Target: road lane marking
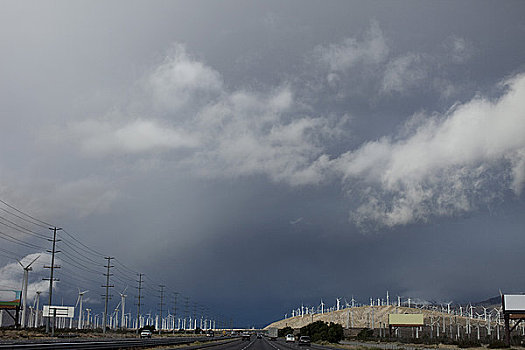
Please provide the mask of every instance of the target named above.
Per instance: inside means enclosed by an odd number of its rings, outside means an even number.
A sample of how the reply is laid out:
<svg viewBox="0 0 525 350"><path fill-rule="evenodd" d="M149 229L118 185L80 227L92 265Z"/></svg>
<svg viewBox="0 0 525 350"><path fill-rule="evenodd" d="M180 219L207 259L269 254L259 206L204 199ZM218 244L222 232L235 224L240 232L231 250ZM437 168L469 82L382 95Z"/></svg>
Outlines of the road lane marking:
<svg viewBox="0 0 525 350"><path fill-rule="evenodd" d="M248 345L241 349L241 350L245 350L255 342L255 340L251 341Z"/></svg>

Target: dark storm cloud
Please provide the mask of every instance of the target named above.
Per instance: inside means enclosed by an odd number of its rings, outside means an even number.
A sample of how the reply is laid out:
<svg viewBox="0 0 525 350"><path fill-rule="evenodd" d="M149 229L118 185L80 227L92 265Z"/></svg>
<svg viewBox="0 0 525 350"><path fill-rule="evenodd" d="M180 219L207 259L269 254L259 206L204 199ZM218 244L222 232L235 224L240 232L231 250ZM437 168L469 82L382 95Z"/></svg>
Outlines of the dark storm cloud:
<svg viewBox="0 0 525 350"><path fill-rule="evenodd" d="M430 299L464 299L488 296L499 288L520 289L513 271L499 276L496 272L521 260L518 251L510 250L503 261L485 258L512 241L514 247L521 245L525 151L523 37L525 27L522 3L330 2L247 3L234 1L223 3L112 2L103 4L61 2L26 5L11 1L1 16L4 53L0 59L0 112L2 116L0 173L2 197L34 214L75 229L89 246L106 247L133 267L234 315L245 325L277 319L298 303L317 303L319 299L354 295L364 300L386 292Z"/></svg>

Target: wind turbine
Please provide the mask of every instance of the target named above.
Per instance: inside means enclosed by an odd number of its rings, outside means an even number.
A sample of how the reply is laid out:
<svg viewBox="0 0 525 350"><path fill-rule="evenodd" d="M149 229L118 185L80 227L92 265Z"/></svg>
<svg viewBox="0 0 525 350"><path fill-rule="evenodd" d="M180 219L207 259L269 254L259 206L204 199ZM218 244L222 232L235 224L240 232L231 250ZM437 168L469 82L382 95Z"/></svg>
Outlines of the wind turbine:
<svg viewBox="0 0 525 350"><path fill-rule="evenodd" d="M450 302L446 303L447 307L447 314L450 314L450 306L452 302L451 300Z"/></svg>
<svg viewBox="0 0 525 350"><path fill-rule="evenodd" d="M119 293L121 297L121 303L122 309L121 318L121 328L124 328L125 322L125 298L128 296L124 294L128 287L126 286L122 293Z"/></svg>
<svg viewBox="0 0 525 350"><path fill-rule="evenodd" d="M34 323L34 327L37 328L38 328L39 324L38 322L39 312L39 300L40 294L43 292L39 291L36 291L36 310Z"/></svg>
<svg viewBox="0 0 525 350"><path fill-rule="evenodd" d="M320 304L321 308L321 314L324 314L324 305L325 305L322 299L321 300Z"/></svg>
<svg viewBox="0 0 525 350"><path fill-rule="evenodd" d="M41 256L39 255L25 267L24 266L19 260L17 260L24 270L23 281L23 304L22 308L23 308L21 323L21 328L25 328L27 300L27 295L28 277L28 273L32 270L31 265Z"/></svg>
<svg viewBox="0 0 525 350"><path fill-rule="evenodd" d="M340 304L341 298L336 298L337 307L337 311L341 310L340 309Z"/></svg>
<svg viewBox="0 0 525 350"><path fill-rule="evenodd" d="M90 308L86 308L87 316L87 318L86 319L88 328L92 328L90 326L90 314L91 310Z"/></svg>
<svg viewBox="0 0 525 350"><path fill-rule="evenodd" d="M79 312L79 318L77 327L78 329L82 329L83 327L82 311L83 303L83 295L88 292L88 290L81 292L79 288L78 291L79 291L77 301L75 307L80 303Z"/></svg>

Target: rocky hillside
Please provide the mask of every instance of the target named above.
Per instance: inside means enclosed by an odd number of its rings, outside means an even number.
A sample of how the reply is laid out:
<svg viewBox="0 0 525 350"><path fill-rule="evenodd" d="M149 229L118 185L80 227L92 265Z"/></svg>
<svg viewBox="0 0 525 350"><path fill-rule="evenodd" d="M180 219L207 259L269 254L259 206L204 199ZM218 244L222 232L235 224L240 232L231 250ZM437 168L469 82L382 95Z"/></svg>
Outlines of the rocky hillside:
<svg viewBox="0 0 525 350"><path fill-rule="evenodd" d="M434 310L421 309L417 308L399 307L391 305L387 306L366 306L343 309L338 311L326 312L323 314L306 314L302 316L297 316L277 321L270 324L265 328L283 328L287 326L294 328L300 328L310 323L317 321L332 322L341 324L345 328L373 328L388 327L388 314L394 313L407 314L417 314L424 313L424 325L437 324L443 325L443 318L446 325L457 324L464 326L467 324L467 317L444 313ZM486 321L483 319L476 318L468 320L471 325L485 325ZM491 321L494 325L494 320Z"/></svg>

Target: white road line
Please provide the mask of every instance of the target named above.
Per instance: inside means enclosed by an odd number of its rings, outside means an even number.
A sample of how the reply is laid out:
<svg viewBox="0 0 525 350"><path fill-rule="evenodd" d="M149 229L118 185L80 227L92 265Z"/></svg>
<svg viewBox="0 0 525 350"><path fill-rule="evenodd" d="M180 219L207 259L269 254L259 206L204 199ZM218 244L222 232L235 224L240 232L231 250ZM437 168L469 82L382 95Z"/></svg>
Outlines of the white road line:
<svg viewBox="0 0 525 350"><path fill-rule="evenodd" d="M280 349L269 341L265 339L266 342L275 349L277 350L281 350Z"/></svg>
<svg viewBox="0 0 525 350"><path fill-rule="evenodd" d="M251 341L248 345L241 349L241 350L245 350L255 342L255 340Z"/></svg>

